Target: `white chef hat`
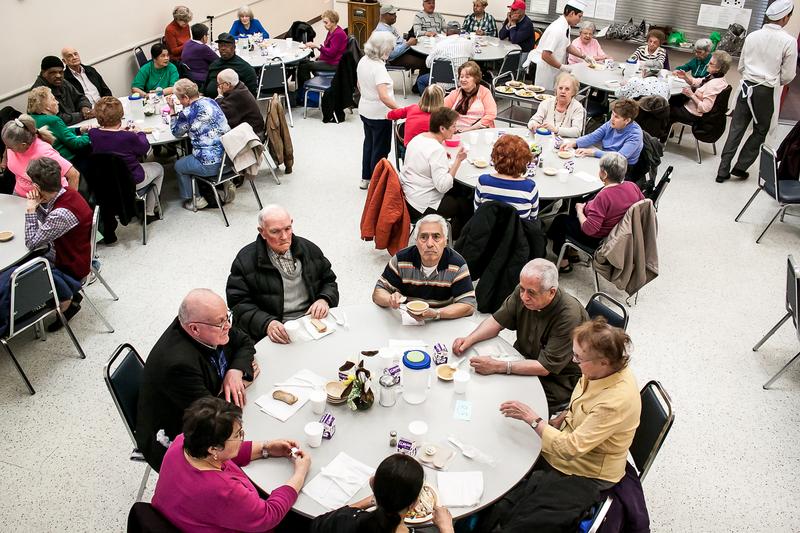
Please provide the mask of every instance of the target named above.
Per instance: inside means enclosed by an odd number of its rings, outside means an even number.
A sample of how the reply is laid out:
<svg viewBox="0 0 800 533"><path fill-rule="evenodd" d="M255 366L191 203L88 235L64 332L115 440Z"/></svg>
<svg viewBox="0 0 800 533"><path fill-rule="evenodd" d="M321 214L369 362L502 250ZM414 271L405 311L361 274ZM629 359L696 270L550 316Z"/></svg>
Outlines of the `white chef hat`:
<svg viewBox="0 0 800 533"><path fill-rule="evenodd" d="M791 13L794 6L793 0L775 0L767 7L766 14L767 18L773 21L779 20Z"/></svg>
<svg viewBox="0 0 800 533"><path fill-rule="evenodd" d="M586 11L586 10L588 6L588 2L585 0L567 0L566 5L567 5L582 11Z"/></svg>

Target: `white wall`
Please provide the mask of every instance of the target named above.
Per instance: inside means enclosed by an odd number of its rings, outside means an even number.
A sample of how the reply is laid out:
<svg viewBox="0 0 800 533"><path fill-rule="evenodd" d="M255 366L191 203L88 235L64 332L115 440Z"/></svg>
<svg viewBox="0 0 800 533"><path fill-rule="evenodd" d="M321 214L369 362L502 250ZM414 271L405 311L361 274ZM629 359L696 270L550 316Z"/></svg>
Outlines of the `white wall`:
<svg viewBox="0 0 800 533"><path fill-rule="evenodd" d="M26 105L26 95L10 96L20 89L28 89L38 75L41 58L47 55L60 56L60 49L66 45L77 47L85 64L93 64L101 73L114 94L127 94L136 69L131 50L135 46L147 41L143 47L149 58L149 46L163 35L165 26L171 21L173 3L156 0L139 0L132 2L85 0L78 2L57 2L46 0L4 0L2 4L0 23L0 50L4 51L3 74L0 78L0 107L11 105L22 111ZM285 33L294 20L311 20L332 6L332 0L256 0L249 2L256 16L271 34ZM214 19L214 34L229 30L234 19L236 10L245 0L183 0L194 14L194 22L202 22L207 15L217 15L230 10L234 12ZM124 53L97 63L97 60L119 51Z"/></svg>
<svg viewBox="0 0 800 533"><path fill-rule="evenodd" d="M382 3L389 3L398 9L396 27L402 33L407 32L412 26L414 13L422 10L422 0L387 0ZM442 14L446 20L456 20L462 23L465 16L472 12L472 0L436 0L436 11ZM511 0L490 0L486 11L494 16L500 25L506 17ZM339 14L344 28L347 24L347 2L343 0L335 0L335 9Z"/></svg>

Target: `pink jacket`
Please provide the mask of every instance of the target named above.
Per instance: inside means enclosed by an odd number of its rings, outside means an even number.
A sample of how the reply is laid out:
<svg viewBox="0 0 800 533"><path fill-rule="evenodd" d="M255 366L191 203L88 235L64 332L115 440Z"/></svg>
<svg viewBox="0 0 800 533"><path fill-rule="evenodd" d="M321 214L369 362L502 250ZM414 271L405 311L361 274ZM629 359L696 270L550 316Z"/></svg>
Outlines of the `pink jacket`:
<svg viewBox="0 0 800 533"><path fill-rule="evenodd" d="M456 125L459 130L464 130L479 122L484 128L494 128L494 120L497 115L497 106L492 95L490 90L480 84L477 95L473 101L466 115L460 115ZM446 96L444 102L445 106L455 109L463 97L463 92L459 87Z"/></svg>
<svg viewBox="0 0 800 533"><path fill-rule="evenodd" d="M336 26L333 31L329 32L319 50L320 54L318 60L333 65L337 65L345 52L347 47L348 38L344 31L340 26Z"/></svg>
<svg viewBox="0 0 800 533"><path fill-rule="evenodd" d="M593 37L588 46L584 44L580 37L578 37L572 41L571 45L581 51L586 55L588 55L598 60L608 57L602 49L598 40ZM571 64L581 63L583 60L569 53L568 63Z"/></svg>
<svg viewBox="0 0 800 533"><path fill-rule="evenodd" d="M690 98L685 104L685 108L694 115L701 116L712 109L717 96L729 85L724 77L718 77L710 80L695 90L695 94L701 101L699 106Z"/></svg>

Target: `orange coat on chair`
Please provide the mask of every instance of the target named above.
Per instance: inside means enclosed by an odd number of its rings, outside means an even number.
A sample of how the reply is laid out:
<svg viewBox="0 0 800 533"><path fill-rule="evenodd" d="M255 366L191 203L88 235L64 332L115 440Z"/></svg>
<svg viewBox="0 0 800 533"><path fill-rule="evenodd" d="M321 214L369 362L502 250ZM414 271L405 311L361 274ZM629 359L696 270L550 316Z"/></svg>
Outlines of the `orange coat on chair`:
<svg viewBox="0 0 800 533"><path fill-rule="evenodd" d="M406 204L398 175L391 163L385 157L376 166L371 179L360 224L361 236L362 240L374 240L376 249L387 249L390 254L394 255L400 250L408 245L410 230L410 216Z"/></svg>

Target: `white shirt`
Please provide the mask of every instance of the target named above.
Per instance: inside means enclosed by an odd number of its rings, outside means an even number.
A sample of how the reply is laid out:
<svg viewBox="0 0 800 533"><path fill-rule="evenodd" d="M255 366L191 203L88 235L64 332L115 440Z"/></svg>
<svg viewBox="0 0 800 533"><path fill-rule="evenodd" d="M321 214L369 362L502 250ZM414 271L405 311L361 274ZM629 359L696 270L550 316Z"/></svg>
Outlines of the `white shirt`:
<svg viewBox="0 0 800 533"><path fill-rule="evenodd" d="M464 63L470 59L473 51L473 46L471 41L461 37L457 33L446 37L437 42L433 50L426 58L426 67L431 68L434 59L447 59L451 61L453 67L454 73L458 73L458 68ZM454 87L454 84L447 84L441 83L442 87L446 90Z"/></svg>
<svg viewBox="0 0 800 533"><path fill-rule="evenodd" d="M413 208L422 213L429 207L437 209L445 193L453 187L453 178L449 171L450 166L444 146L433 138L421 133L412 139L406 148L406 153L402 170L400 174L400 180L406 200Z"/></svg>
<svg viewBox="0 0 800 533"><path fill-rule="evenodd" d="M797 41L782 29L778 24L766 24L760 29L750 34L746 37L739 61L738 69L744 80L771 87L778 87L789 83L795 78L797 63Z"/></svg>
<svg viewBox="0 0 800 533"><path fill-rule="evenodd" d="M562 15L548 26L542 35L537 48L530 52L528 62L532 61L537 64L536 79L536 84L544 87L549 90L554 89L555 79L559 72L559 69L552 67L542 59L542 51L550 51L553 55L555 59L561 63L567 63L567 49L571 43L569 34L570 30L569 24L564 16Z"/></svg>
<svg viewBox="0 0 800 533"><path fill-rule="evenodd" d="M375 60L365 56L359 62L357 68L357 76L361 98L360 99L358 108L360 116L374 120L378 120L385 119L389 109L380 99L378 92L378 85L384 84L388 85L388 92L393 95L393 82L387 70L383 61Z"/></svg>
<svg viewBox="0 0 800 533"><path fill-rule="evenodd" d="M625 98L636 99L643 96L660 96L669 100L671 93L670 82L658 76L650 76L646 77L635 77L627 81L625 85L619 88L615 92L616 98Z"/></svg>
<svg viewBox="0 0 800 533"><path fill-rule="evenodd" d="M102 97L94 84L90 81L86 75L86 72L82 65L80 65L80 72L76 72L69 67L72 73L81 85L83 87L84 93L92 106Z"/></svg>

